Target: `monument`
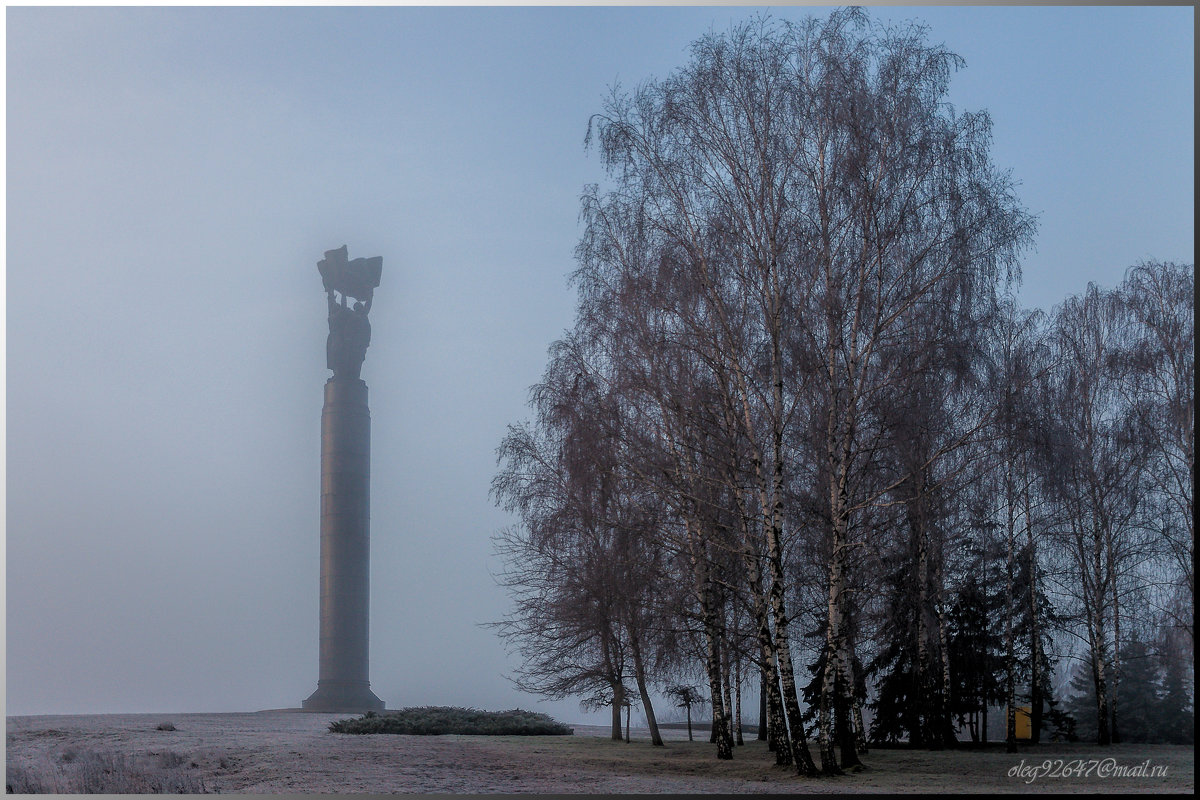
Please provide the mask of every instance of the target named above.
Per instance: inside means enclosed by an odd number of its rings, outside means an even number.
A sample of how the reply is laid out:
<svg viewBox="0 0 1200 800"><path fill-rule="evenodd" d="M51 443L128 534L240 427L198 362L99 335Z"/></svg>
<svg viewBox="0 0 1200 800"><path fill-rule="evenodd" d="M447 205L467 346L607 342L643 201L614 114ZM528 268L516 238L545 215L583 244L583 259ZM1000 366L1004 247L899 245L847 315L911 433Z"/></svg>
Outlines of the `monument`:
<svg viewBox="0 0 1200 800"><path fill-rule="evenodd" d="M346 245L327 252L318 266L327 295L329 333L326 346L327 367L334 372L325 384L322 417L321 450L319 674L317 690L302 703L303 709L314 711L359 712L384 710L384 703L370 689L368 674L369 638L370 431L367 385L359 376L370 339L368 312L381 275L382 257L348 259Z"/></svg>

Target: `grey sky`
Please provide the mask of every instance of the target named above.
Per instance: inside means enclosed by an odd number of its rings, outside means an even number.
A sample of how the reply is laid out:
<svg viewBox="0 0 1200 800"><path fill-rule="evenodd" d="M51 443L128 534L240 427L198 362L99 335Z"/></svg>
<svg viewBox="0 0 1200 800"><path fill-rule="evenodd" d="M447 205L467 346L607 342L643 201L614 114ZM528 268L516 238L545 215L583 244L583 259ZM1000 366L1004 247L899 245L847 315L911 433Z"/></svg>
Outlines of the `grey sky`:
<svg viewBox="0 0 1200 800"><path fill-rule="evenodd" d="M7 714L251 710L296 705L314 689L317 675L318 467L326 308L316 265L324 250L347 244L350 257L383 255L383 278L372 309L373 337L363 370L373 408L371 687L392 707L417 704L541 707L569 721L585 718L574 701L542 705L510 688L503 645L481 624L504 614L490 536L511 520L490 505L488 488L504 426L526 417L526 390L539 379L548 344L573 322L569 285L581 187L603 178L599 158L582 147L587 122L614 80L629 86L686 62L689 41L760 12L753 8L600 8L7 8ZM921 20L968 64L951 85L957 107L990 110L995 124L994 161L1021 181L1020 197L1042 220L1037 250L1024 261L1023 303L1047 308L1091 281L1113 286L1138 259L1194 260L1193 8L879 8L872 17ZM769 13L792 20L828 9L773 7Z"/></svg>

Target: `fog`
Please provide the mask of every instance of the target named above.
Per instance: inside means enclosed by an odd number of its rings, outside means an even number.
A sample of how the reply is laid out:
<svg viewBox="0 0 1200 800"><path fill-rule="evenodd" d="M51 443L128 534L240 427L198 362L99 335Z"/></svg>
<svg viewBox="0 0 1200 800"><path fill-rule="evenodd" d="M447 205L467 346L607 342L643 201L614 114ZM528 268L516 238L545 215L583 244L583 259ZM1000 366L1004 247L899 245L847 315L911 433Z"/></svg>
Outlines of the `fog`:
<svg viewBox="0 0 1200 800"><path fill-rule="evenodd" d="M629 87L685 63L690 40L761 12L762 8L7 8L6 468L6 713L15 714L256 710L297 706L317 685L320 412L325 370L326 302L316 264L325 250L347 244L350 257L383 256L383 275L371 309L372 339L363 369L372 411L371 683L389 707L427 704L546 710L567 721L586 721L576 701L544 702L516 691L507 679L514 665L492 629L508 607L490 537L514 519L494 508L488 492L505 426L527 417L526 392L540 377L548 345L573 323L572 271L581 187L604 178L599 157L583 148L588 121L614 82ZM950 92L962 109L989 108L995 124L994 161L1022 181L1021 200L1042 218L1037 251L1026 260L1022 302L1046 308L1092 281L1113 286L1138 259L1194 260L1192 8L883 8L872 17L927 20L932 35L968 60ZM768 13L793 20L828 9L773 7Z"/></svg>

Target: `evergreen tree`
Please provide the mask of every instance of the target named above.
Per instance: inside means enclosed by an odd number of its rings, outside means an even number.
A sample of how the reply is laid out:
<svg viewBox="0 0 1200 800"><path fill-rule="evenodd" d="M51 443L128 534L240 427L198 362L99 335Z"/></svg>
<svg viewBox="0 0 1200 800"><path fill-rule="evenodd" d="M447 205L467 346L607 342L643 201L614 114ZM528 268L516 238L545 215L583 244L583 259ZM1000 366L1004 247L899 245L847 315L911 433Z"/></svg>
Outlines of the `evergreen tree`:
<svg viewBox="0 0 1200 800"><path fill-rule="evenodd" d="M1054 631L1060 629L1063 622L1044 590L1045 580L1041 566L1037 562L1036 551L1032 545L1027 545L1018 552L1015 590L1017 607L1019 611L1016 621L1016 637L1023 645L1018 661L1020 681L1030 689L1021 696L1031 706L1032 742L1039 742L1042 730L1048 730L1054 740L1070 738L1073 726L1059 708L1059 699L1053 696L1053 678L1057 664L1052 644Z"/></svg>
<svg viewBox="0 0 1200 800"><path fill-rule="evenodd" d="M1194 744L1194 716L1181 660L1165 657L1162 647L1157 652L1146 643L1136 638L1131 638L1123 644L1120 655L1123 668L1122 685L1122 740L1131 743L1153 743ZM1076 718L1079 737L1087 739L1095 735L1095 701L1094 686L1087 663L1077 665L1071 684L1073 692L1067 704L1068 711Z"/></svg>
<svg viewBox="0 0 1200 800"><path fill-rule="evenodd" d="M923 710L935 707L930 702L928 682L920 680L920 676L928 672L918 669L917 616L921 611L916 603L917 593L913 587L914 573L908 560L898 559L899 565L885 577L883 589L887 597L887 612L882 632L885 639L883 648L867 666L867 674L876 680L876 698L869 705L873 712L870 738L874 741L896 742L906 739L910 744L921 746L928 744L937 733Z"/></svg>
<svg viewBox="0 0 1200 800"><path fill-rule="evenodd" d="M954 694L951 708L958 725L967 724L973 742L979 742L984 706L1001 694L1001 674L1003 669L1002 648L1003 642L995 621L1001 606L1001 598L995 593L989 593L974 576L959 589L950 611L950 660L954 683Z"/></svg>
<svg viewBox="0 0 1200 800"><path fill-rule="evenodd" d="M1157 717L1159 738L1163 743L1174 744L1194 745L1195 735L1194 706L1192 696L1188 689L1186 666L1181 658L1168 657L1161 660L1162 678L1161 700Z"/></svg>

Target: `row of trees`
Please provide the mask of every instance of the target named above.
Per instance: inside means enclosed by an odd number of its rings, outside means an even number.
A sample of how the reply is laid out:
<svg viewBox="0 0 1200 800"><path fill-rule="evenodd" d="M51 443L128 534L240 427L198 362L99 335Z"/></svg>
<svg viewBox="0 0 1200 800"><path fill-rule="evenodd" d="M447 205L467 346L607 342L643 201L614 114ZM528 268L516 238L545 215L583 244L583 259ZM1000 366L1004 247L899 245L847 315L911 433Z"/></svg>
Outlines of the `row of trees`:
<svg viewBox="0 0 1200 800"><path fill-rule="evenodd" d="M695 673L706 686L718 758L732 757L746 679L757 678L766 706L765 734L778 761L811 776L855 765L871 737L945 747L962 727L985 732L988 705L1006 705L1009 746L1015 745L1014 708L1031 704L1036 731L1060 718L1052 697L1055 663L1077 638L1092 677L1099 742L1119 731L1122 645L1172 629L1192 637L1192 268L1166 264L1140 264L1117 291L1090 288L1046 317L1019 309L1010 296L1036 225L990 157L987 113L957 113L944 98L959 59L915 26L881 29L856 8L799 24L762 20L695 42L690 63L667 78L612 95L588 129L609 176L584 194L577 325L552 347L543 380L530 392L534 420L511 427L500 448L493 496L520 521L496 537L515 605L499 627L523 660L517 683L529 691L611 707L617 739L622 705L640 704L658 745L654 692Z"/></svg>

